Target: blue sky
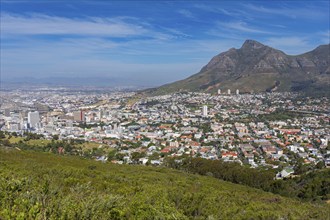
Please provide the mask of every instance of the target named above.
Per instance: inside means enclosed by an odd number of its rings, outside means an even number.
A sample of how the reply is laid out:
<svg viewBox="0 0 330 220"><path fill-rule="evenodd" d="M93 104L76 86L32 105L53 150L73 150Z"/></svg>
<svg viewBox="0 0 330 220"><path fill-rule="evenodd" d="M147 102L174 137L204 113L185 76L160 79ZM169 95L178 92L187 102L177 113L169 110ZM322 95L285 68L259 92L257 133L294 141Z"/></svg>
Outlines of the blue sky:
<svg viewBox="0 0 330 220"><path fill-rule="evenodd" d="M245 39L252 39L281 50L288 54L294 55L309 51L321 44L329 44L329 1L228 1L161 1L106 1L76 0L68 1L52 0L48 1L37 0L33 1L21 0L1 0L1 79L32 77L38 78L49 77L106 77L115 79L120 82L128 82L132 84L150 86L159 85L181 79L196 73L214 56L233 47L240 48Z"/></svg>

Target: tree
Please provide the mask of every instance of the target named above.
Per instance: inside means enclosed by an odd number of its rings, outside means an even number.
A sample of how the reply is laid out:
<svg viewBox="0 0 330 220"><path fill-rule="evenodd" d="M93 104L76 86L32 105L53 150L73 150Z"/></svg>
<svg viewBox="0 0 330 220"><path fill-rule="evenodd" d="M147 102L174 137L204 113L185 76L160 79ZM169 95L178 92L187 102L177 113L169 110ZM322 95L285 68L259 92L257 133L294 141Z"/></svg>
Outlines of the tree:
<svg viewBox="0 0 330 220"><path fill-rule="evenodd" d="M14 133L13 131L12 136L17 137L18 135L15 131Z"/></svg>
<svg viewBox="0 0 330 220"><path fill-rule="evenodd" d="M118 160L123 160L124 156L126 155L122 153L116 153L115 158Z"/></svg>
<svg viewBox="0 0 330 220"><path fill-rule="evenodd" d="M317 163L316 166L317 169L321 169L325 167L325 162L323 161L321 161Z"/></svg>
<svg viewBox="0 0 330 220"><path fill-rule="evenodd" d="M116 159L117 150L113 150L109 152L108 155L108 161L112 161L112 160Z"/></svg>
<svg viewBox="0 0 330 220"><path fill-rule="evenodd" d="M11 144L9 140L7 139L3 139L5 140L1 140L0 143L1 143L5 146L11 146Z"/></svg>
<svg viewBox="0 0 330 220"><path fill-rule="evenodd" d="M4 139L6 137L3 131L0 131L0 139Z"/></svg>
<svg viewBox="0 0 330 220"><path fill-rule="evenodd" d="M154 160L159 159L160 155L158 152L154 152L150 157L149 155L149 159Z"/></svg>
<svg viewBox="0 0 330 220"><path fill-rule="evenodd" d="M139 159L145 156L145 153L135 152L134 151L131 155L132 161L137 162L138 162Z"/></svg>
<svg viewBox="0 0 330 220"><path fill-rule="evenodd" d="M294 169L295 174L302 174L307 172L308 170L308 166L303 164L303 163L299 161L296 165Z"/></svg>
<svg viewBox="0 0 330 220"><path fill-rule="evenodd" d="M51 137L55 140L59 140L59 135L54 135Z"/></svg>
<svg viewBox="0 0 330 220"><path fill-rule="evenodd" d="M285 161L285 160L284 156L282 156L278 159L283 162Z"/></svg>

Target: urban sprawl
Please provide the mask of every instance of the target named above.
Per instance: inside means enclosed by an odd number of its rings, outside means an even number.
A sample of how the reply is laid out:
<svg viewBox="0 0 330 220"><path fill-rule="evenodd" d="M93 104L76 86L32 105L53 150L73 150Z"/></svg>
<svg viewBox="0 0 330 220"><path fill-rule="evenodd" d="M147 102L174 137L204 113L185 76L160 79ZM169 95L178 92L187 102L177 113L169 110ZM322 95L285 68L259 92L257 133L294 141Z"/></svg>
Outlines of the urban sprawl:
<svg viewBox="0 0 330 220"><path fill-rule="evenodd" d="M39 88L34 90L24 90L2 91L0 121L1 131L5 132L11 136L23 138L29 134L38 134L43 141L57 140L68 141L77 140L88 143L93 143L92 147L75 149L71 150L79 155L88 155L97 160L121 164L126 163L130 164L161 165L167 157L177 158L190 157L199 157L212 160L222 160L228 162L236 162L253 168L260 167L281 168L276 178L284 178L293 174L297 165L316 166L321 163L325 166L330 167L330 150L329 99L325 97L315 98L304 96L298 93L280 93L240 94L238 90L232 93L228 91L223 93L219 90L217 94L195 93L185 92L153 97L148 97L132 92L73 91L66 89ZM58 153L65 153L65 149L58 146Z"/></svg>

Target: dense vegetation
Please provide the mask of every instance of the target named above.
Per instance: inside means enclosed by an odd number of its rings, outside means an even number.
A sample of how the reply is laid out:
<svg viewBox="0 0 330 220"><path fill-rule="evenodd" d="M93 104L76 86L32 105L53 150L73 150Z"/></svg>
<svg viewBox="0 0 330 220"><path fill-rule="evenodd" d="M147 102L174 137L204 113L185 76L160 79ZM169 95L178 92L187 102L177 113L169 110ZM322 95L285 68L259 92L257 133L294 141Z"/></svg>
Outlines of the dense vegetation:
<svg viewBox="0 0 330 220"><path fill-rule="evenodd" d="M267 114L259 115L258 118L259 120L267 122L270 121L282 120L286 120L296 118L300 118L305 116L307 114L285 110L278 110L269 114Z"/></svg>
<svg viewBox="0 0 330 220"><path fill-rule="evenodd" d="M45 139L43 135L32 133L27 132L22 135L17 135L19 134L0 131L0 145L19 149L24 150L31 150L45 152L51 152L56 154L77 155L82 156L85 158L94 158L105 155L112 151L112 148L105 148L103 144L98 143L94 142L87 142L81 139L57 140L60 138L56 135L54 135L51 140Z"/></svg>
<svg viewBox="0 0 330 220"><path fill-rule="evenodd" d="M230 163L217 160L209 160L201 158L186 158L178 161L177 159L169 158L166 163L167 167L183 170L190 173L194 173L202 175L212 176L219 179L252 187L261 189L288 197L292 197L310 201L315 201L330 200L330 169L325 169L305 174L295 178L284 180L274 180L275 172L270 170L262 170L252 169L248 167L242 166L236 163Z"/></svg>
<svg viewBox="0 0 330 220"><path fill-rule="evenodd" d="M85 129L89 129L95 127L102 127L106 125L104 122L89 124L85 123L87 122L81 122L83 123L75 124L75 126Z"/></svg>
<svg viewBox="0 0 330 220"><path fill-rule="evenodd" d="M15 150L11 148L0 148L0 219L193 219L325 219L329 219L329 205L304 203L293 199L286 198L259 190L218 180L212 177L200 176L166 168L159 168L139 166L117 165L102 163L73 156L54 155L50 153Z"/></svg>

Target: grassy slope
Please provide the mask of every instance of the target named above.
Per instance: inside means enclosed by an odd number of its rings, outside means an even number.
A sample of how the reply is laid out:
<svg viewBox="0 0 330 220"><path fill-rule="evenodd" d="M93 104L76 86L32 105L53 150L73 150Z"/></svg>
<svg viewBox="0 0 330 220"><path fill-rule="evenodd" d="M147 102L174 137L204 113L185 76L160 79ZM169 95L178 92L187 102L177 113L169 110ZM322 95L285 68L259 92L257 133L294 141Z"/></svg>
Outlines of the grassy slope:
<svg viewBox="0 0 330 220"><path fill-rule="evenodd" d="M48 145L46 144L51 143L51 140L49 140L39 139L35 140L32 139L24 142L29 145L30 145L43 146ZM10 137L12 138L8 139L11 144L15 144L20 142L18 141L24 141L24 138L20 137Z"/></svg>
<svg viewBox="0 0 330 220"><path fill-rule="evenodd" d="M34 146L43 147L48 144L53 142L51 140L41 139L35 139L37 140L32 139L27 141L25 141L23 137L11 137L9 140L7 134L6 137L11 144L16 144L22 141L25 143L30 146ZM105 145L99 143L93 142L85 142L81 144L76 144L75 147L80 147L85 150L89 149L98 148L100 145L103 146ZM110 150L112 150L111 148Z"/></svg>
<svg viewBox="0 0 330 220"><path fill-rule="evenodd" d="M66 157L43 153L17 151L0 149L0 219L189 219L193 218L200 219L305 219L329 219L329 205L313 205L282 197L251 188L217 180L211 177L205 177L183 173L179 171L162 168L106 164L74 157Z"/></svg>

